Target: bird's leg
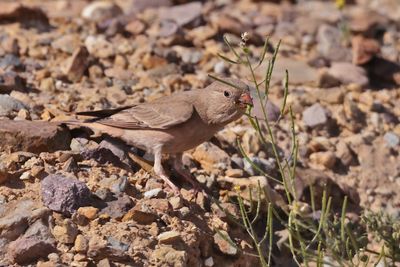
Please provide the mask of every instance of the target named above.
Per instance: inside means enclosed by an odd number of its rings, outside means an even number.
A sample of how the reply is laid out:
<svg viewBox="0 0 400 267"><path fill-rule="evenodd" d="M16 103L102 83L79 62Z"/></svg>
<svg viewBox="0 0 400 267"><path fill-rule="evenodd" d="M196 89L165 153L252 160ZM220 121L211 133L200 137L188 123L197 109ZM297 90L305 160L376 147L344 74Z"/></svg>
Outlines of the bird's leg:
<svg viewBox="0 0 400 267"><path fill-rule="evenodd" d="M173 160L173 167L176 172L180 175L188 182L192 185L196 192L198 191L202 191L202 189L200 185L194 180L194 178L189 171L184 166L182 162L182 153L178 153L174 155Z"/></svg>
<svg viewBox="0 0 400 267"><path fill-rule="evenodd" d="M180 192L179 188L170 180L164 169L162 165L162 156L161 149L158 149L154 151L154 173L162 179L163 179L166 184L173 190L175 194L179 194Z"/></svg>

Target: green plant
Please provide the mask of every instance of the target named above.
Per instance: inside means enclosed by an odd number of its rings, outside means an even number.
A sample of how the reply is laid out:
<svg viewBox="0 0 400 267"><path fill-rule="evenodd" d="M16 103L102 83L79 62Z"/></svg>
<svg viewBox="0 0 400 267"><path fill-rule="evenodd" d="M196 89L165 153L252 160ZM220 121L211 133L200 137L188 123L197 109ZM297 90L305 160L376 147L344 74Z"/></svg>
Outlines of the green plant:
<svg viewBox="0 0 400 267"><path fill-rule="evenodd" d="M365 215L360 223L354 223L346 218L348 202L347 196L343 199L341 211L332 211L332 197L328 194L329 190L325 189L321 198L317 200L313 187L309 188L311 203L304 203L296 195L294 185L296 174L298 143L296 135L294 118L292 108L286 106L289 89L288 84L288 71L285 76L283 99L278 120L274 122L269 122L265 108L271 86L271 79L280 44L279 42L268 61L264 76L261 81L257 80L255 72L266 61L269 39L265 41L260 57L256 61L250 48L247 44L248 34L244 32L239 48L235 48L225 35L224 40L230 51L230 55L219 55L219 57L231 64L242 64L249 70L249 80L253 85L262 110L262 118L254 117L250 107L247 114L251 124L256 131L262 143L271 147L276 163L279 175L274 177L264 172L244 151L238 139L237 145L244 158L248 162L271 182L284 188L285 206L277 207L266 194L265 189L258 185L256 199L252 194L253 190L248 190L249 194L245 199L250 199L249 206L245 204L243 192L238 188L234 188L237 194L236 199L240 212L239 218L229 214L236 223L245 229L252 241L259 258L261 266L273 266L274 252L274 221L278 223L288 237L284 244L290 252L294 262L301 266L328 266L369 266L380 261L389 259L393 263L399 260L400 223L396 223L381 215ZM290 123L291 149L287 157L282 156L279 152L273 128L285 115L289 117ZM376 252L368 248L368 240L366 230L375 233L377 240L382 239L385 244L380 252ZM260 220L264 225L262 232L255 226ZM214 79L230 84L220 78L210 75ZM318 211L316 205L321 207ZM262 210L263 206L268 208Z"/></svg>

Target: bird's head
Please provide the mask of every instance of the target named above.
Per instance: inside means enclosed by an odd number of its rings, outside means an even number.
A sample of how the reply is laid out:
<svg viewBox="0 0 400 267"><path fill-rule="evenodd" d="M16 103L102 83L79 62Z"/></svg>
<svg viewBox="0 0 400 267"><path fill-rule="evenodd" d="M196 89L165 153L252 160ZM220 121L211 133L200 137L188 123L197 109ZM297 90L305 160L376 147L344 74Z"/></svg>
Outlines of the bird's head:
<svg viewBox="0 0 400 267"><path fill-rule="evenodd" d="M203 104L205 100L208 108L207 111L207 116L211 123L217 123L226 124L235 120L242 116L245 112L248 105L253 105L252 99L250 95L249 86L239 80L231 78L224 79L229 85L220 81L215 81L204 90L208 93L202 95L208 99L203 99Z"/></svg>

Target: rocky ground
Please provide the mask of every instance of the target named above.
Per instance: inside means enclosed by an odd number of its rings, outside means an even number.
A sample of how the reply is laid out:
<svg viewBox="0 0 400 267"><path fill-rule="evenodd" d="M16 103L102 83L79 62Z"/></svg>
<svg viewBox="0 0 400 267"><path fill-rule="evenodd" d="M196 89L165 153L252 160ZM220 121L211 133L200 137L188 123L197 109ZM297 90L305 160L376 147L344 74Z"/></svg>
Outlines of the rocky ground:
<svg viewBox="0 0 400 267"><path fill-rule="evenodd" d="M277 41L282 40L273 76L268 115L272 120L277 118L282 100L284 71L288 69L290 78L288 103L294 110L299 143L298 191L303 192L308 184L332 184L337 189L334 201L341 205L345 193L355 206L400 216L400 145L400 68L399 64L400 40L399 26L400 8L396 0L359 0L340 9L331 1L300 1L296 3L270 1L230 0L195 2L166 0L92 1L37 0L9 1L1 0L0 14L0 266L258 266L252 241L215 203L201 193L195 194L176 176L174 180L182 186L181 196L172 195L160 180L145 171L126 154L122 145L97 134L91 135L82 129L59 126L56 121L72 118L74 112L113 107L151 100L176 91L202 88L210 83L209 73L220 76L235 76L247 81L250 72L243 66L231 66L215 55L228 52L222 37L225 32L233 43L240 43L240 33L247 31L250 36L249 45L255 56L260 54L266 36L270 36L269 58ZM243 118L227 127L213 139L185 154L185 163L199 182L206 186L225 208L238 215L237 205L232 204L233 186L240 185L243 190L260 181L265 190L282 195L282 188L272 185L243 159L236 142L238 137L249 156L266 172L276 176L276 162L269 148L262 145L247 119ZM290 154L290 122L282 119L274 129L282 153ZM238 247L233 246L217 233L216 229L226 234ZM133 148L132 153L151 160L151 156ZM261 78L267 66L261 66L255 74Z"/></svg>

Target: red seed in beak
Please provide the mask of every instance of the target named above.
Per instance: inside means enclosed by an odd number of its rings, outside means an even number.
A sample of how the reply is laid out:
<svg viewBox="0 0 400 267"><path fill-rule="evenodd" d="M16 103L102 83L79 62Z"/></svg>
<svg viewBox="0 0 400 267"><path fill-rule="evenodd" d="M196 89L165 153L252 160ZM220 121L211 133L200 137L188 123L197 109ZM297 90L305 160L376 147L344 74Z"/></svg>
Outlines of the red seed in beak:
<svg viewBox="0 0 400 267"><path fill-rule="evenodd" d="M246 105L248 105L253 106L253 102L251 97L249 93L244 93L240 96L239 101L239 103Z"/></svg>

